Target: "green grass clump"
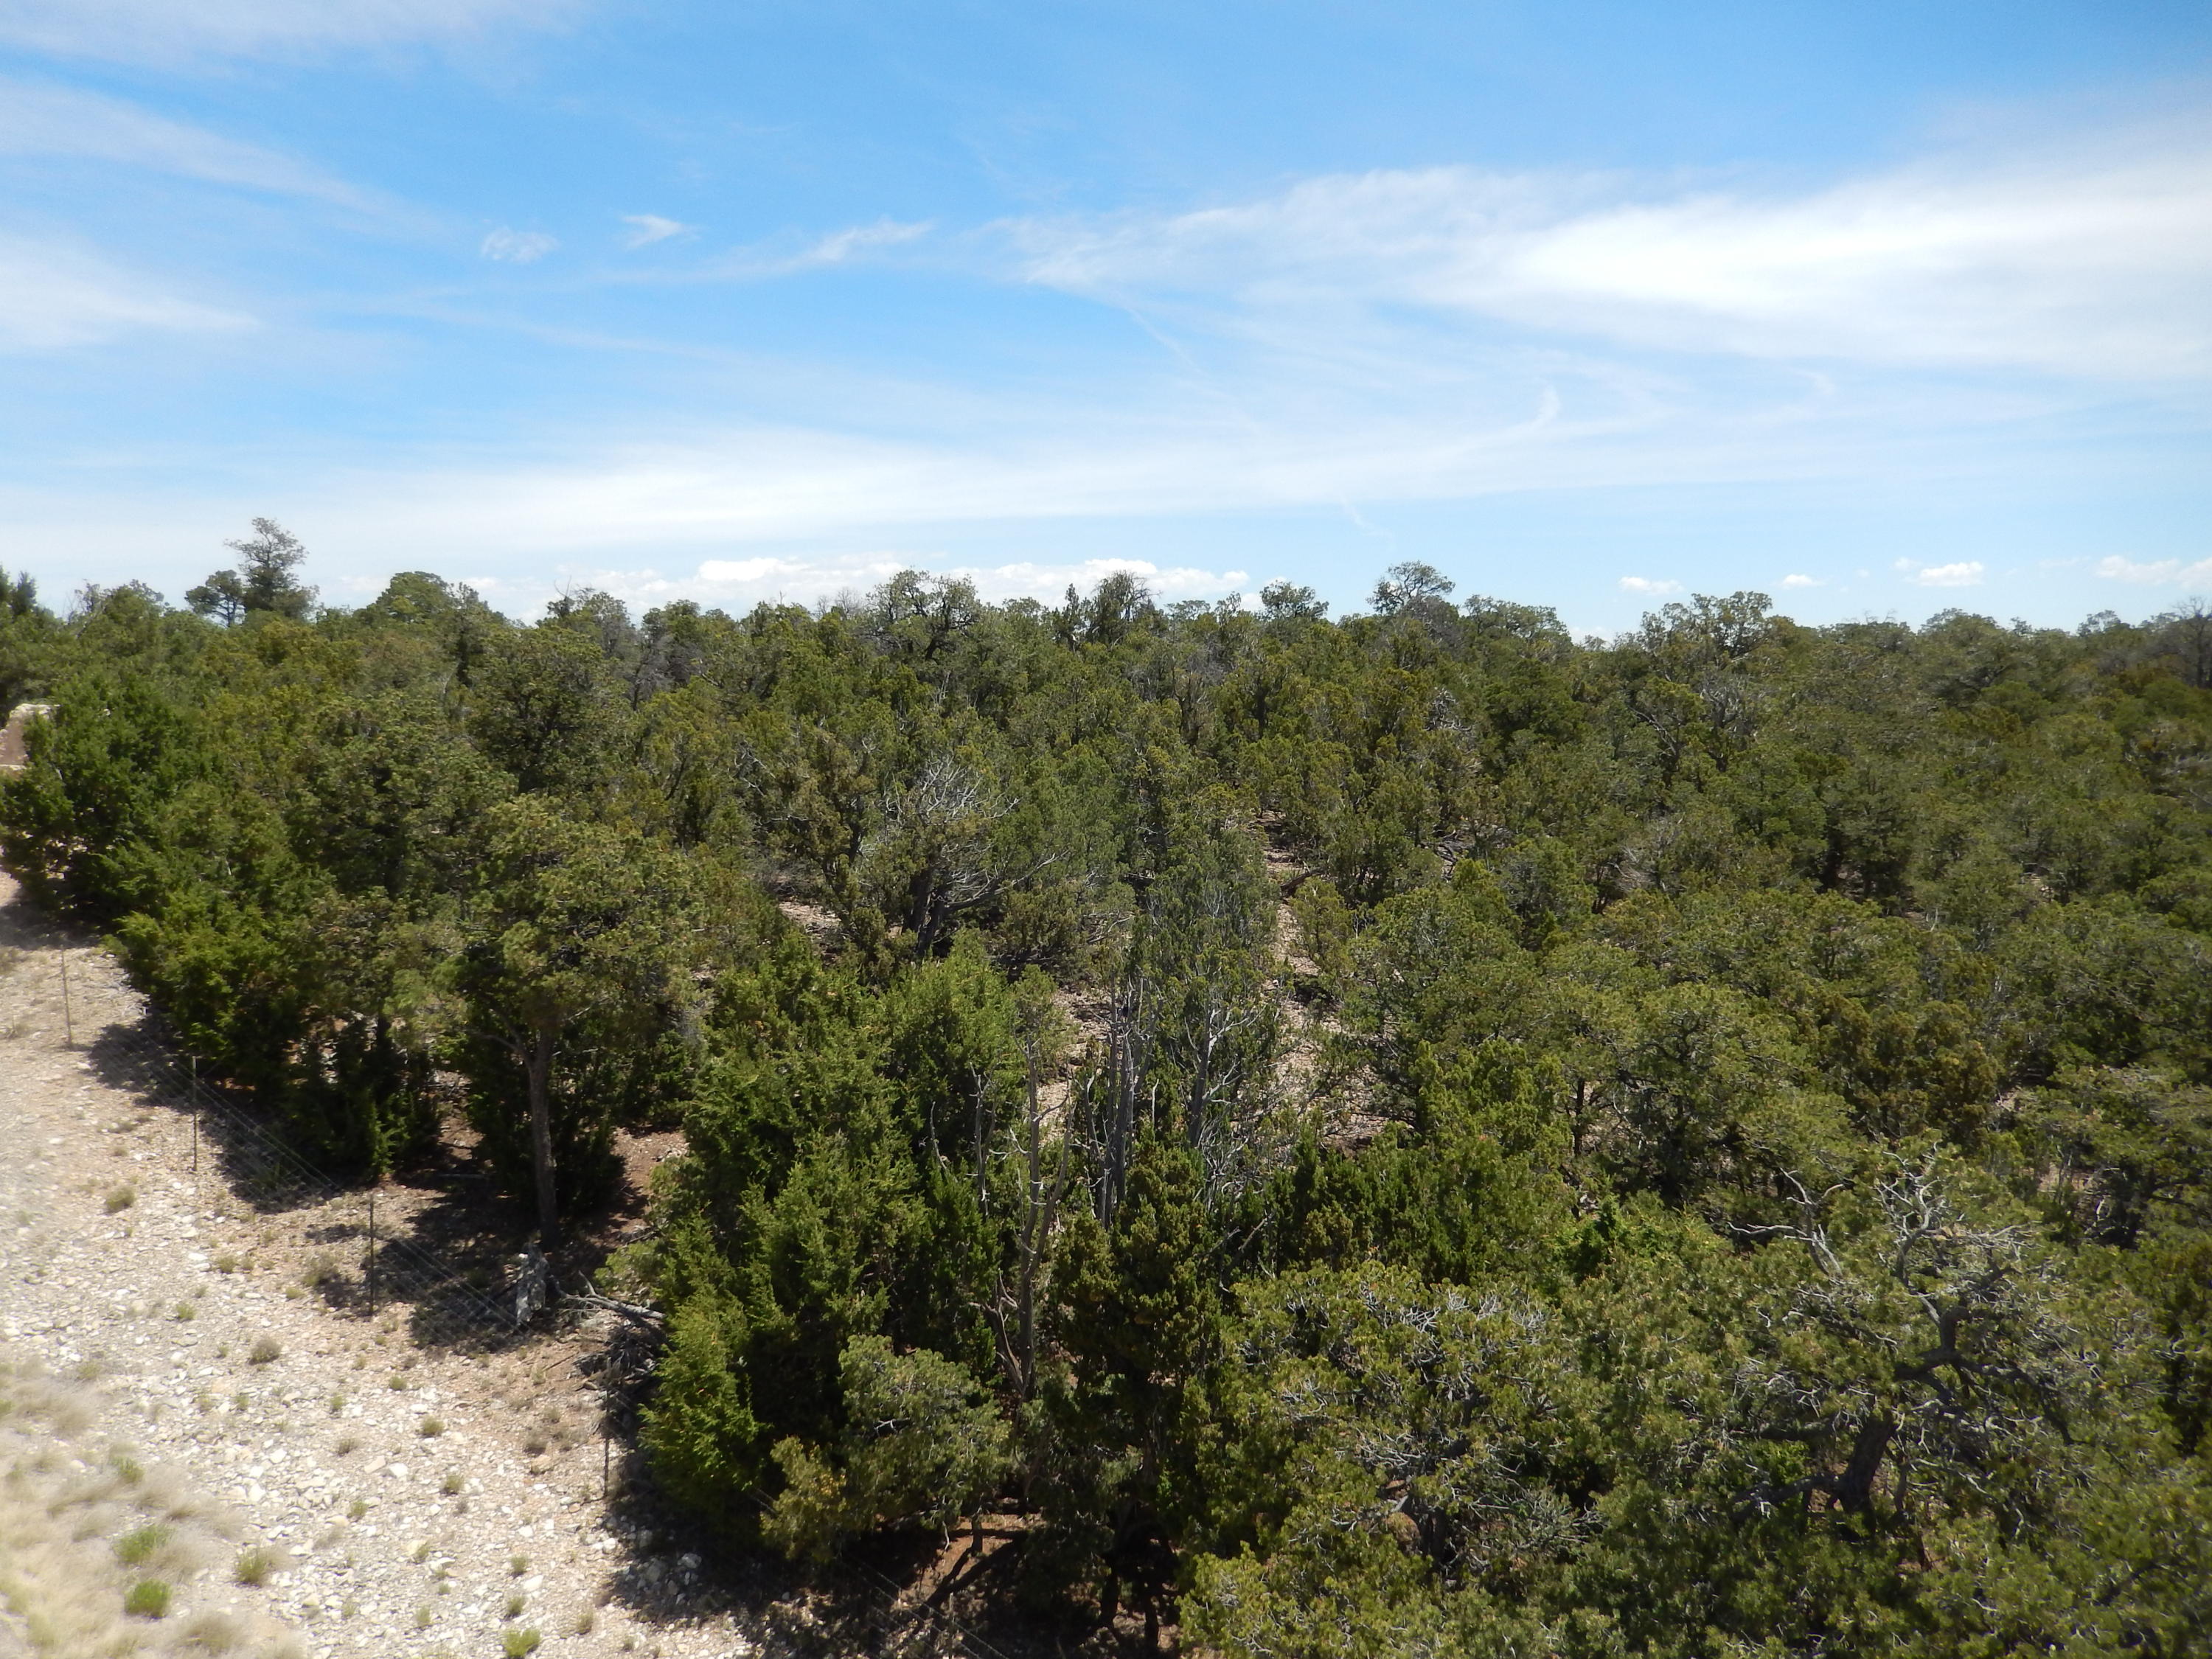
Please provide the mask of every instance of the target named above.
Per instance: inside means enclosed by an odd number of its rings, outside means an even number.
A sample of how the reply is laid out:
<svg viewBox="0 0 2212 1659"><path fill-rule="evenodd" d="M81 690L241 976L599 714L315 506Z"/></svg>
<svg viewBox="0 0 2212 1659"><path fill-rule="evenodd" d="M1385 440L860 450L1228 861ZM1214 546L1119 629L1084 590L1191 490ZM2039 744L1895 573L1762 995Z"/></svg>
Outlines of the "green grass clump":
<svg viewBox="0 0 2212 1659"><path fill-rule="evenodd" d="M248 1355L250 1364L264 1365L272 1363L280 1357L283 1351L281 1345L272 1337L264 1334L255 1339Z"/></svg>
<svg viewBox="0 0 2212 1659"><path fill-rule="evenodd" d="M115 1542L114 1550L117 1559L123 1565L134 1567L144 1564L167 1542L171 1535L169 1528L160 1524L149 1524L137 1528L125 1534Z"/></svg>
<svg viewBox="0 0 2212 1659"><path fill-rule="evenodd" d="M125 1595L124 1609L126 1615L156 1620L165 1616L170 1602L171 1590L167 1583L157 1579L146 1579L133 1584Z"/></svg>
<svg viewBox="0 0 2212 1659"><path fill-rule="evenodd" d="M122 1185L111 1189L106 1196L105 1206L107 1213L115 1214L133 1206L137 1198L135 1189L128 1185Z"/></svg>
<svg viewBox="0 0 2212 1659"><path fill-rule="evenodd" d="M266 1583L278 1565L275 1553L265 1547L256 1546L241 1551L234 1562L233 1576L237 1583L252 1587L259 1587Z"/></svg>
<svg viewBox="0 0 2212 1659"><path fill-rule="evenodd" d="M508 1629L502 1634L503 1650L507 1659L523 1659L540 1647L543 1639L538 1631L534 1628Z"/></svg>

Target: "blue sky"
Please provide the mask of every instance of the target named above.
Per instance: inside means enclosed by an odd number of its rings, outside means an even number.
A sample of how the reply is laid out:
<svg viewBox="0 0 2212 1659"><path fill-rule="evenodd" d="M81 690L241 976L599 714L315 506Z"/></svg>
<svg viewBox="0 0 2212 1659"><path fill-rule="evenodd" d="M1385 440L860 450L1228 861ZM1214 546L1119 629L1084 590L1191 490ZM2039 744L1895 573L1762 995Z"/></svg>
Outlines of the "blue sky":
<svg viewBox="0 0 2212 1659"><path fill-rule="evenodd" d="M2212 588L2212 16L2202 3L1323 4L653 3L652 0L0 0L0 565L31 570L51 596L138 576L178 597L260 513L303 537L326 599L358 603L396 569L434 568L521 615L561 588L599 586L633 601L816 599L913 564L1042 597L1133 565L1167 598L1212 598L1288 577L1355 608L1384 565L1418 557L1473 591L1555 605L1578 629L1613 630L1670 593L1759 586L1808 621L1963 608L2059 624L2106 608L2142 616Z"/></svg>

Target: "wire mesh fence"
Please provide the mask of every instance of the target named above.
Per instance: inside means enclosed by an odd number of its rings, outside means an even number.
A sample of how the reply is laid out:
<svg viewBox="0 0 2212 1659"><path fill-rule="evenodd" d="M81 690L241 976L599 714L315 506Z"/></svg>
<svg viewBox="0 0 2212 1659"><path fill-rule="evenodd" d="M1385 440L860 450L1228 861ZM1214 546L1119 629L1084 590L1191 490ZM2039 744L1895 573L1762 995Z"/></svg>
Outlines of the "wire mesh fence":
<svg viewBox="0 0 2212 1659"><path fill-rule="evenodd" d="M518 1323L513 1298L495 1286L495 1276L482 1247L457 1254L410 1235L406 1211L385 1196L380 1210L379 1189L321 1168L266 1114L198 1076L193 1065L154 1032L110 1024L90 1046L100 1061L149 1104L165 1104L191 1119L192 1180L203 1190L272 1214L280 1212L301 1230L302 1243L326 1245L331 1266L317 1288L366 1312L404 1304L420 1335L439 1341L512 1332Z"/></svg>

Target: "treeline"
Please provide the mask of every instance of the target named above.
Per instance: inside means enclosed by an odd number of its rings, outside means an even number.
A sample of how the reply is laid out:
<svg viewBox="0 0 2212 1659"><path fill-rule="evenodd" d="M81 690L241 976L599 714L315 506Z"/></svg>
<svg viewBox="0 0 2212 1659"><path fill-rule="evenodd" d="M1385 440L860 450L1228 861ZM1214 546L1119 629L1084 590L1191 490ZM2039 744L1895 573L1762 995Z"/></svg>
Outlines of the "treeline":
<svg viewBox="0 0 2212 1659"><path fill-rule="evenodd" d="M290 539L268 524L179 611L139 587L88 592L64 622L9 586L0 690L55 703L0 800L5 859L41 902L100 926L204 1065L255 1093L325 1157L387 1169L462 1111L547 1236L599 1193L617 1126L681 1123L689 1149L658 1177L652 1233L615 1270L669 1316L645 1440L662 1484L733 1541L823 1559L878 1534L1018 1514L1020 1594L1094 1622L1133 1611L1225 1655L2203 1654L2212 1623L2212 617L2041 631L1967 616L1802 628L1752 593L1667 606L1614 641L1574 641L1547 611L1470 599L1425 566L1397 567L1354 617L1278 585L1258 607L1159 605L1124 576L1048 608L909 572L853 604L723 613L574 594L520 627L434 576L406 574L359 611L315 611Z"/></svg>

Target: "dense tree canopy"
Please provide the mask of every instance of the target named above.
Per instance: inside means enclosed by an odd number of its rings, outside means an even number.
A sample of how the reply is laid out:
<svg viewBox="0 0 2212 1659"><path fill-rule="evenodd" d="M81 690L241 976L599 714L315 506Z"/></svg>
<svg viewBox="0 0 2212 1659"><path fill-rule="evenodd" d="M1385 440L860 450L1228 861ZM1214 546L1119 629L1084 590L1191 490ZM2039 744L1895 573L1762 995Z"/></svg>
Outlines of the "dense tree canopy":
<svg viewBox="0 0 2212 1659"><path fill-rule="evenodd" d="M907 572L860 600L743 615L572 594L525 627L432 575L407 574L360 611L314 610L289 536L258 521L243 565L173 611L142 587L88 592L65 620L0 576L0 691L54 704L0 795L0 846L36 897L104 929L206 1069L257 1095L324 1158L387 1169L465 1114L527 1219L547 1235L596 1201L619 1128L681 1124L687 1150L658 1180L653 1230L616 1268L669 1322L642 1437L662 1485L738 1547L821 1559L875 1532L949 1530L990 1506L1019 1516L1022 1593L1066 1618L1166 1621L1224 1655L2203 1653L2212 1643L2212 664L2202 609L2057 632L1971 617L1803 628L1749 593L1667 605L1620 639L1575 641L1549 611L1471 596L1425 565L1395 567L1352 617L1285 584L1243 605L1161 606L1127 575L1050 608Z"/></svg>

